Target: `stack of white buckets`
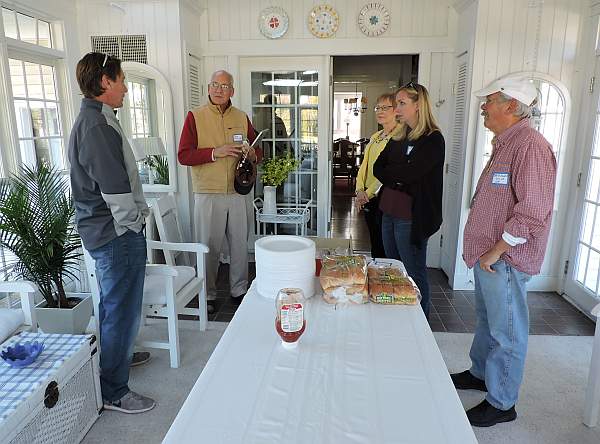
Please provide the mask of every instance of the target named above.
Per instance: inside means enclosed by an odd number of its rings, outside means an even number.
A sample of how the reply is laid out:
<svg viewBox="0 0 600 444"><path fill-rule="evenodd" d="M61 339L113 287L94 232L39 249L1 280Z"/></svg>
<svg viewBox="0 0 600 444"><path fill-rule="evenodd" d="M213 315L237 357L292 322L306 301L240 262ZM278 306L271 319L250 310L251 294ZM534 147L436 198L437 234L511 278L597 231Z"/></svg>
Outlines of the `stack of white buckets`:
<svg viewBox="0 0 600 444"><path fill-rule="evenodd" d="M303 237L295 236L278 235L265 237L256 241L255 250L257 291L260 295L267 298L275 299L280 289L293 287L302 289L306 298L312 297L314 293L315 275L315 243L311 240Z"/></svg>

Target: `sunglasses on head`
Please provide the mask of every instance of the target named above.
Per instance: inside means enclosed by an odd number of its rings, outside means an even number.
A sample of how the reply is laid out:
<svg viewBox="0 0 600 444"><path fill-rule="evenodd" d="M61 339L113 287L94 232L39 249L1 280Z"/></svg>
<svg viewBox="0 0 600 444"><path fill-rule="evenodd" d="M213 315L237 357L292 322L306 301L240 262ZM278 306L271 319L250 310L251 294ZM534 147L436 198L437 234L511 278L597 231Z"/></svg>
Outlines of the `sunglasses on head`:
<svg viewBox="0 0 600 444"><path fill-rule="evenodd" d="M101 68L105 68L107 62L111 56L109 54L105 53L101 53L99 54L104 55L104 58L102 63L100 64ZM87 54L96 54L99 52L91 52Z"/></svg>
<svg viewBox="0 0 600 444"><path fill-rule="evenodd" d="M421 91L424 87L421 85L415 82L410 81L410 82L403 86L403 88L407 89L409 88L414 90L418 92Z"/></svg>

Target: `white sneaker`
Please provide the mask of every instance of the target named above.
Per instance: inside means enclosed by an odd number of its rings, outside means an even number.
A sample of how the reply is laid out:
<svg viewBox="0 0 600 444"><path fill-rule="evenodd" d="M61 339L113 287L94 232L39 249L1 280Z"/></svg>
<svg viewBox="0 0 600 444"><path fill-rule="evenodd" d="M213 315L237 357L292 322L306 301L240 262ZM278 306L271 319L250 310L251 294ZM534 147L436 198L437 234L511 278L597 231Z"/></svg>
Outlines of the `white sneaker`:
<svg viewBox="0 0 600 444"><path fill-rule="evenodd" d="M154 400L150 398L131 391L130 391L117 401L104 401L104 408L107 410L113 410L129 414L134 414L146 412L154 408L156 404Z"/></svg>

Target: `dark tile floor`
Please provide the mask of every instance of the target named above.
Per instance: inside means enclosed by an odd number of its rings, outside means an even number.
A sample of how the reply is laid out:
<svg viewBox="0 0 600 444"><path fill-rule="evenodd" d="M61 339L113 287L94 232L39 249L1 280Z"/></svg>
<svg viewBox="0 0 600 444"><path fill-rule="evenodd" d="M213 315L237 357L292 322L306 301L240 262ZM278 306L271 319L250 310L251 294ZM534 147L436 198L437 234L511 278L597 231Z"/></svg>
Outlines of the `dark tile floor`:
<svg viewBox="0 0 600 444"><path fill-rule="evenodd" d="M528 296L528 302L530 318L530 334L549 335L572 335L593 336L595 327L594 323L555 292L539 292L529 291ZM450 289L446 275L440 269L429 269L429 278L432 293L432 305L429 320L430 325L433 331L450 332L474 332L476 321L474 291L458 291Z"/></svg>
<svg viewBox="0 0 600 444"><path fill-rule="evenodd" d="M220 264L216 282L217 292L216 300L212 301L212 305L214 306L214 312L208 314L208 320L211 321L230 322L238 306L232 299L230 296L230 287L228 279L229 273L229 264ZM254 279L256 274L254 262L249 262L249 285Z"/></svg>
<svg viewBox="0 0 600 444"><path fill-rule="evenodd" d="M432 303L429 321L432 332L451 332L470 333L474 332L476 322L474 292L453 290L449 287L446 275L440 269L429 269L429 278L432 295ZM528 302L530 314L530 334L543 335L565 335L590 336L594 335L595 324L556 293L552 292L528 292ZM221 264L217 280L217 298L213 303L216 310L207 317L211 321L230 322L238 306L231 300L229 292L228 275L229 264ZM251 262L249 266L249 282L255 278L255 264Z"/></svg>
<svg viewBox="0 0 600 444"><path fill-rule="evenodd" d="M349 238L352 242L352 247L355 252L370 252L370 243L368 231L363 215L353 205L354 188L348 188L348 182L344 179L337 179L335 185L333 193L331 229L333 237Z"/></svg>
<svg viewBox="0 0 600 444"><path fill-rule="evenodd" d="M432 295L432 304L429 322L432 330L440 332L474 332L476 321L474 295L474 291L456 291L449 288L447 276L440 269L428 269ZM528 301L530 316L530 334L551 335L582 335L593 336L595 324L556 293L552 292L528 292ZM350 238L355 252L370 252L370 245L367 227L362 216L352 205L353 188L347 188L347 182L343 179L337 181L333 197L332 226L332 236ZM209 320L227 322L231 320L238 306L230 300L228 277L228 265L221 264L217 280L217 298L214 302L215 311L209 315ZM255 278L255 267L252 261L249 265L249 283Z"/></svg>

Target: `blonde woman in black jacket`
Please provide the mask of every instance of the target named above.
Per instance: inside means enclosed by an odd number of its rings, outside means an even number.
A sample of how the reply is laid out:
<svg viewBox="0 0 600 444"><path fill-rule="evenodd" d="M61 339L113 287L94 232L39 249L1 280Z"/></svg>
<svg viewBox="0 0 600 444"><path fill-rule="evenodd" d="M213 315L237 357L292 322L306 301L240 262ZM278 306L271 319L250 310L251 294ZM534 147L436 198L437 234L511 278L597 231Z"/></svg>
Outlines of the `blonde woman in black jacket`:
<svg viewBox="0 0 600 444"><path fill-rule="evenodd" d="M401 260L418 287L422 297L421 305L426 317L429 313L430 301L430 290L427 276L426 259L428 238L440 229L442 218L443 167L444 163L445 142L432 114L428 91L424 86L411 82L396 92L396 112L403 129L389 142L376 161L373 168L374 175L383 184L381 192L380 207L383 214L382 225L382 234L386 257Z"/></svg>

